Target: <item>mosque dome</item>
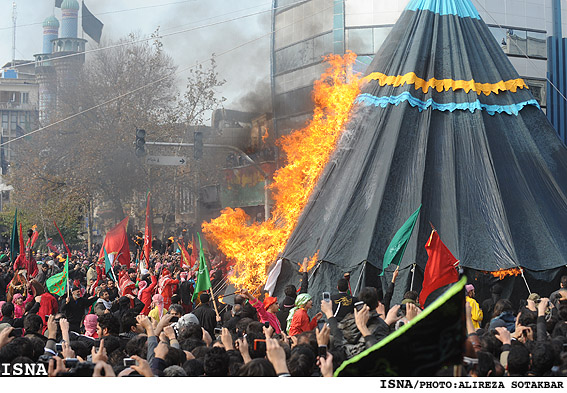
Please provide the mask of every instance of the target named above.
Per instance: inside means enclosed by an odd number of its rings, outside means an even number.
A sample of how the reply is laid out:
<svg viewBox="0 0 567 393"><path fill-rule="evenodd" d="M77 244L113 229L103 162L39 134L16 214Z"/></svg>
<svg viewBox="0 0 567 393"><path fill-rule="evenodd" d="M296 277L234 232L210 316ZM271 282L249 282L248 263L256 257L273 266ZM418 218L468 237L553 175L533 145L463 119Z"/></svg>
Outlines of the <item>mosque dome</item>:
<svg viewBox="0 0 567 393"><path fill-rule="evenodd" d="M60 26L60 24L57 18L53 15L45 19L43 23L43 27L55 27L59 28Z"/></svg>
<svg viewBox="0 0 567 393"><path fill-rule="evenodd" d="M76 0L64 0L62 4L61 3L61 8L62 10L67 9L79 10L80 7L78 1Z"/></svg>

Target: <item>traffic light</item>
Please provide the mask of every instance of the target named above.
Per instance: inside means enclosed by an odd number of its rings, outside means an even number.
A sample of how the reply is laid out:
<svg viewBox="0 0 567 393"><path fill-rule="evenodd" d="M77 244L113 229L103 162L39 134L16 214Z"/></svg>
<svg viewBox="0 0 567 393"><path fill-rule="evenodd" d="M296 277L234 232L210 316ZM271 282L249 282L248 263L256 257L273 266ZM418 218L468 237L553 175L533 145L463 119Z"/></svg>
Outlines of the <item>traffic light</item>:
<svg viewBox="0 0 567 393"><path fill-rule="evenodd" d="M145 155L146 154L145 149L145 139L146 133L144 129L136 129L136 138L134 143L135 147L135 153L137 157L141 157Z"/></svg>
<svg viewBox="0 0 567 393"><path fill-rule="evenodd" d="M202 132L198 131L194 133L194 158L197 160L201 159L203 155L203 136Z"/></svg>

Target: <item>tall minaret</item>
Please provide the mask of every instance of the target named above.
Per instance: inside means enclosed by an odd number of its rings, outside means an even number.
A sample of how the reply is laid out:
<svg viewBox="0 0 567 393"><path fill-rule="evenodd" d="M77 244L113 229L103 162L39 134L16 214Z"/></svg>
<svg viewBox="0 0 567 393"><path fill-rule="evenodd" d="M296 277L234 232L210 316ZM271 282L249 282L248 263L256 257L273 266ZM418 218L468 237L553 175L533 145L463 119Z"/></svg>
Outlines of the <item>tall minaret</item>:
<svg viewBox="0 0 567 393"><path fill-rule="evenodd" d="M73 89L85 59L84 53L87 40L77 38L78 24L78 14L80 6L77 0L64 0L61 5L62 18L59 38L53 39L53 50L52 57L57 76L57 95L65 94L65 90L69 89ZM59 96L57 106L59 109L60 98Z"/></svg>
<svg viewBox="0 0 567 393"><path fill-rule="evenodd" d="M61 33L61 38L77 38L78 22L78 13L80 8L79 3L75 0L64 0L61 5L62 16Z"/></svg>
<svg viewBox="0 0 567 393"><path fill-rule="evenodd" d="M43 42L42 53L34 55L36 62L36 78L39 85L39 120L41 125L45 125L49 123L49 113L55 108L57 89L57 78L55 70L50 60L53 49L53 40L57 39L60 24L56 17L53 15L44 20L43 25Z"/></svg>
<svg viewBox="0 0 567 393"><path fill-rule="evenodd" d="M59 34L59 30L60 24L57 18L53 15L44 20L43 25L43 54L51 54L53 51L53 46L52 41L58 38Z"/></svg>

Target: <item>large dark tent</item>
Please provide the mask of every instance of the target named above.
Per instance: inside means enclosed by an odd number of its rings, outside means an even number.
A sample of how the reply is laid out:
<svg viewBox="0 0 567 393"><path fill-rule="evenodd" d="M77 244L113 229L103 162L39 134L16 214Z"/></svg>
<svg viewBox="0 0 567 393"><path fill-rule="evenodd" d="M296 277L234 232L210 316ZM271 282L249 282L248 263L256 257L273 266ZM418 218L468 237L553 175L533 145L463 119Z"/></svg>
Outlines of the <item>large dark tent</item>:
<svg viewBox="0 0 567 393"><path fill-rule="evenodd" d="M508 276L502 280L506 297L527 298L525 279L532 291L545 296L557 288L558 277L567 263L567 151L530 92L469 0L412 0L368 68L366 80L351 120L283 252L286 261L275 292L281 293L286 282L294 279L297 262L318 252L320 263L311 271L310 292L318 300L322 291L328 291L345 272L351 272L351 289L356 292L366 285L378 286L384 253L395 233L419 206L423 207L402 261L394 301L413 285L413 290L420 290L427 257L424 247L434 224L443 241L460 261L470 281L475 282L482 299L496 278L486 272L523 267L524 276ZM412 281L411 269L414 263L418 266ZM389 266L384 279L392 277Z"/></svg>

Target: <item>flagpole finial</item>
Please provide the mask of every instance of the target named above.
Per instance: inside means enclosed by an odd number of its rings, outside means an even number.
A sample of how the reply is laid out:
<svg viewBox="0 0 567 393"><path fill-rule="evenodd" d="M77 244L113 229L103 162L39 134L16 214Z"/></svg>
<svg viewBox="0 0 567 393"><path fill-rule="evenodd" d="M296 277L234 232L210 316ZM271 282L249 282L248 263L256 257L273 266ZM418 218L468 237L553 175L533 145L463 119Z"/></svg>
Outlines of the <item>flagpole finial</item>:
<svg viewBox="0 0 567 393"><path fill-rule="evenodd" d="M429 223L433 231L436 231L436 229L431 222L430 220Z"/></svg>

